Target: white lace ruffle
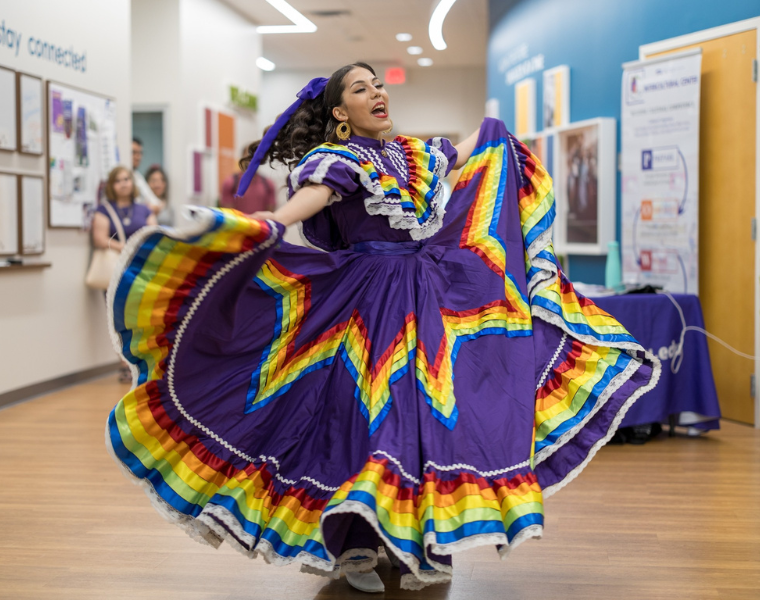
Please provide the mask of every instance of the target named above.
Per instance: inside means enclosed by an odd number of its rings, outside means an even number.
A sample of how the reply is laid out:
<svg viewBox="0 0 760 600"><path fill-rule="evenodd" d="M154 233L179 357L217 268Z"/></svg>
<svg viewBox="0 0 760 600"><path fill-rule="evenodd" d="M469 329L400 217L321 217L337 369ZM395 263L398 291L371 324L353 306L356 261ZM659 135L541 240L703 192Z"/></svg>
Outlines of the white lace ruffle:
<svg viewBox="0 0 760 600"><path fill-rule="evenodd" d="M412 239L417 241L431 237L441 229L446 210L441 204L443 196L443 186L442 179L446 174L448 166L448 158L437 148L429 146L430 152L435 158L435 165L433 173L438 179L433 190L433 195L429 203L430 215L424 223L419 223L415 214L404 209L401 205L402 198L387 197L383 194L382 198L374 197L365 199L365 208L369 214L387 216L391 228L408 230Z"/></svg>

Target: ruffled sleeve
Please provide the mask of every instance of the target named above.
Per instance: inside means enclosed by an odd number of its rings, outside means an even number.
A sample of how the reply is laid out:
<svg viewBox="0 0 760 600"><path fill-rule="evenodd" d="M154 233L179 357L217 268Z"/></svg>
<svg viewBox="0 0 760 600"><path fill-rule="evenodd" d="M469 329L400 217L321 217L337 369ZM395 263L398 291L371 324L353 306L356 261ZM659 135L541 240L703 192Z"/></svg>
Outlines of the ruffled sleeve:
<svg viewBox="0 0 760 600"><path fill-rule="evenodd" d="M305 156L291 174L288 181L290 196L307 184L322 184L334 190L329 202L331 204L356 193L360 186L360 173L361 169L355 156L340 147L326 144L317 148Z"/></svg>
<svg viewBox="0 0 760 600"><path fill-rule="evenodd" d="M428 140L426 144L440 152L439 159L445 159L445 165L443 165L443 176L447 176L454 167L458 157L458 151L448 138L436 137Z"/></svg>
<svg viewBox="0 0 760 600"><path fill-rule="evenodd" d="M347 245L342 238L329 205L357 194L362 186L366 187L369 182L369 176L364 172L356 155L343 146L328 143L315 148L304 157L288 178L290 196L309 183L327 185L333 192L326 208L302 222L302 232L307 241L315 247L328 251L345 249Z"/></svg>

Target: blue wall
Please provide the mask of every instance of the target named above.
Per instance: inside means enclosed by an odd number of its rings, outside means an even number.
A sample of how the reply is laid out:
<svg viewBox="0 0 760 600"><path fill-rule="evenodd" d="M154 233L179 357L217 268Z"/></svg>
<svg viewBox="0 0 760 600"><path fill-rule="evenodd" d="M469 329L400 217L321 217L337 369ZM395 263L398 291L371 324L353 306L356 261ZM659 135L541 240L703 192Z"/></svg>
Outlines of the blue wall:
<svg viewBox="0 0 760 600"><path fill-rule="evenodd" d="M500 70L500 62L523 43L528 47L528 57L543 54L545 69L564 64L570 65L570 112L572 122L597 117L613 117L617 119L619 145L620 93L623 62L637 60L639 46L760 15L760 4L755 0L601 0L489 0L491 20L487 70L488 98L499 98L500 117L511 131L514 126L514 85L507 85L505 72ZM573 279L593 283L604 283L604 257L585 257L575 256L570 258L570 274ZM542 75L540 71L527 75L536 79L537 121L540 129L540 108L542 101ZM618 176L618 215L617 236L619 240L620 189Z"/></svg>

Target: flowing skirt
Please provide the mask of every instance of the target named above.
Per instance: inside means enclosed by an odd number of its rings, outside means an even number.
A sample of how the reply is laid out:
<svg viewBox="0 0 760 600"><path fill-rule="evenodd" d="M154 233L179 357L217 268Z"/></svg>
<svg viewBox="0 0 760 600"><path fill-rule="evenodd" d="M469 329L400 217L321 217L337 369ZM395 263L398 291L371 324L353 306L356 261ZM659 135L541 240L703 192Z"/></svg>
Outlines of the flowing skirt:
<svg viewBox="0 0 760 600"><path fill-rule="evenodd" d="M349 250L327 253L282 243L282 227L227 210L194 209L196 230L182 235L150 227L133 236L123 256L123 269L109 291L114 343L133 369L134 385L107 418L106 443L126 474L142 486L159 512L199 541L215 547L226 540L243 553L278 565L301 562L308 571L329 575L376 562L379 541L406 566L401 586L412 589L451 579L450 554L479 545L493 545L503 558L524 539L541 537L544 498L572 480L612 435L633 401L656 384L660 366L616 320L576 292L562 274L552 250L550 233L554 212L551 180L536 159L496 121L488 120L448 204L443 229L424 242L359 244Z"/></svg>

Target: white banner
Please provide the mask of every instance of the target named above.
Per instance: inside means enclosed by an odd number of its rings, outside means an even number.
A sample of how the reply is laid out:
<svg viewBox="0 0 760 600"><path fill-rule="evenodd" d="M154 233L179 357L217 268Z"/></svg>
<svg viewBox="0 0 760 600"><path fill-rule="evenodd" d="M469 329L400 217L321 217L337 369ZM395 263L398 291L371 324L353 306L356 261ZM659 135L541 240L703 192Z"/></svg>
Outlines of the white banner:
<svg viewBox="0 0 760 600"><path fill-rule="evenodd" d="M666 57L623 64L621 125L622 137L622 250L624 283L658 285L671 292L698 294L698 219L699 135L701 52L697 50Z"/></svg>

